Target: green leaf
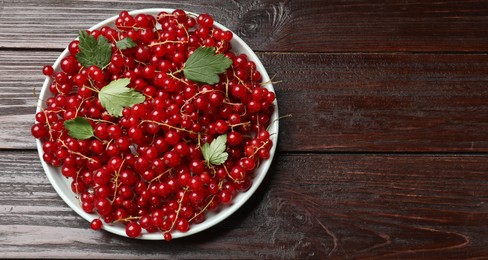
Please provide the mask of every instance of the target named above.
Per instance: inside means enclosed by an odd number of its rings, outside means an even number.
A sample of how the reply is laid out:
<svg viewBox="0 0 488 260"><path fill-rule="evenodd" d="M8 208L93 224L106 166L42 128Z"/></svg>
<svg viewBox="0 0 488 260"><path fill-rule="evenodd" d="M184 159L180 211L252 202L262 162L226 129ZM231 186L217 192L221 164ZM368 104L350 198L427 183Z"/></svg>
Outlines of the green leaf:
<svg viewBox="0 0 488 260"><path fill-rule="evenodd" d="M210 164L216 165L220 165L224 163L227 159L228 158L228 154L226 150L227 135L221 135L213 140L210 144L206 143L202 146L201 150L205 160Z"/></svg>
<svg viewBox="0 0 488 260"><path fill-rule="evenodd" d="M98 97L102 106L112 115L118 117L122 116L122 112L123 108L132 106L139 103L144 102L145 96L139 92L127 87L130 82L130 78L122 78L111 82L106 86L102 88L98 94Z"/></svg>
<svg viewBox="0 0 488 260"><path fill-rule="evenodd" d="M103 68L108 65L111 59L112 51L112 46L105 37L100 35L97 40L94 36L83 30L79 31L79 46L80 52L75 56L82 66L87 67L94 65L102 69Z"/></svg>
<svg viewBox="0 0 488 260"><path fill-rule="evenodd" d="M215 48L208 48L200 47L193 52L188 59L185 64L183 71L186 78L195 82L211 84L215 84L219 82L219 78L218 74L225 72L231 65L233 61L222 54L216 54Z"/></svg>
<svg viewBox="0 0 488 260"><path fill-rule="evenodd" d="M116 46L119 50L123 50L135 47L138 45L129 37L125 37L127 38L122 39L118 41L117 40Z"/></svg>
<svg viewBox="0 0 488 260"><path fill-rule="evenodd" d="M204 157L207 162L208 162L209 154L209 148L210 144L209 143L205 143L202 147L201 150Z"/></svg>
<svg viewBox="0 0 488 260"><path fill-rule="evenodd" d="M94 136L93 128L87 119L82 117L77 117L77 118L65 121L64 124L65 128L68 130L68 134L72 137L77 139L82 140L88 139Z"/></svg>

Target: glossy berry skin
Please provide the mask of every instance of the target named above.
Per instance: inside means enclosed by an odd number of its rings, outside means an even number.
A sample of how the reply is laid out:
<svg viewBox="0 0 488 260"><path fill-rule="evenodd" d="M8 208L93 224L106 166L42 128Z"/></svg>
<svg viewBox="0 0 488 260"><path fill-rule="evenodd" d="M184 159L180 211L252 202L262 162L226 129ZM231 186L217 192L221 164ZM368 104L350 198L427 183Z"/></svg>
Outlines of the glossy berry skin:
<svg viewBox="0 0 488 260"><path fill-rule="evenodd" d="M273 123L271 116L274 110L275 93L263 87L262 76L253 60L243 53L233 53L232 44L233 33L216 27L213 17L208 14L190 15L178 8L170 13L162 12L155 16L148 14L131 15L127 10L120 12L113 29L107 26L87 32L96 39L104 36L113 50L105 65L87 65L77 59L84 50L81 40L69 42L67 55L61 59L58 69L46 64L41 71L52 82L49 86L50 95L35 116L36 121L31 127L31 135L42 142L42 159L48 164L59 169L59 173L70 181L70 188L80 200L80 207L87 213L99 215L89 223L93 230L102 229L105 224L124 226L127 237L137 238L149 233L160 233L165 240L172 240L175 231L188 232L193 226L206 221L208 212L219 210L231 204L238 193L250 189L257 167L271 156L270 151L273 145L268 127ZM217 75L219 82L212 84L186 78L184 71L187 60L200 48L211 47L228 60L230 66ZM131 104L132 96L125 96L121 102L113 93L103 98L104 89L112 82L124 78L129 79L124 91L140 94L144 98ZM117 42L128 37L136 44L132 47L121 48ZM122 102L119 112L109 106ZM75 121L76 128L69 127ZM84 121L80 126L76 121Z"/></svg>
<svg viewBox="0 0 488 260"><path fill-rule="evenodd" d="M102 221L98 218L92 220L90 225L93 230L99 230L101 229L103 225Z"/></svg>
<svg viewBox="0 0 488 260"><path fill-rule="evenodd" d="M31 134L36 138L41 139L47 136L48 134L48 130L44 125L37 123L38 124L34 124L31 128Z"/></svg>
<svg viewBox="0 0 488 260"><path fill-rule="evenodd" d="M52 76L54 72L54 70L52 66L51 66L48 65L44 66L42 71L45 76Z"/></svg>
<svg viewBox="0 0 488 260"><path fill-rule="evenodd" d="M95 202L95 206L99 214L103 216L108 215L111 211L112 210L110 201L109 201L106 199L100 199Z"/></svg>
<svg viewBox="0 0 488 260"><path fill-rule="evenodd" d="M141 233L142 229L140 225L138 223L134 222L130 222L130 223L126 225L126 232L127 236L133 238L138 237Z"/></svg>

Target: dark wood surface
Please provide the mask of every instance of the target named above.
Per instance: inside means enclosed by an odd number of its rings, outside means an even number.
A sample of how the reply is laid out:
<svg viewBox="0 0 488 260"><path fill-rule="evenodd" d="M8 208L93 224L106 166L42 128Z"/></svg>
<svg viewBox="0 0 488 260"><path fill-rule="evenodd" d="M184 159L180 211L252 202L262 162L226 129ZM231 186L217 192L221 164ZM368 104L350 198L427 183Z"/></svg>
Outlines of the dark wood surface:
<svg viewBox="0 0 488 260"><path fill-rule="evenodd" d="M439 259L488 258L488 55L488 1L236 1L54 1L0 0L0 258L206 258L210 259L255 258L324 258ZM116 14L120 11L156 7L182 8L194 12L207 12L236 32L256 51L271 75L282 82L275 85L281 115L292 114L280 122L278 152L266 180L247 204L225 221L202 233L170 242L133 240L89 229L88 223L69 208L56 193L44 175L30 131L38 93L44 80L40 67L52 63L78 31Z"/></svg>

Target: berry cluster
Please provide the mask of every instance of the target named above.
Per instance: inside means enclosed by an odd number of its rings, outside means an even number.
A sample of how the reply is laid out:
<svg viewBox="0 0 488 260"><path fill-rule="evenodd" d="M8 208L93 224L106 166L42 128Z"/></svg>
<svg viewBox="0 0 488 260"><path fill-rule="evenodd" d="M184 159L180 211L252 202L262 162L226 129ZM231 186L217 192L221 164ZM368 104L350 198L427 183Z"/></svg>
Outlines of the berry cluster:
<svg viewBox="0 0 488 260"><path fill-rule="evenodd" d="M53 79L49 89L52 94L45 102L45 108L36 114L36 122L31 129L32 135L43 142L43 160L52 166L60 167L62 175L72 180L71 189L78 196L83 210L89 213L97 213L101 216L91 222L91 228L98 230L106 223L124 223L128 237L139 237L145 229L147 233L162 232L166 240L171 240L171 231L187 232L193 223L204 222L207 211L217 211L223 205L230 203L237 193L245 191L251 186L254 171L261 161L269 158L272 144L268 130L276 94L263 87L262 78L254 63L244 54L236 54L231 51L232 32L215 28L213 19L208 13L194 17L181 10L176 10L171 13L161 12L156 16L141 14L134 16L125 11L121 12L115 22L116 28L107 27L87 32L97 39L101 36L107 38L112 50L110 61L104 68L93 65L84 67L77 58L80 48L80 40L74 40L69 45L69 55L60 62L61 71L55 71L52 66L44 66L43 73ZM216 54L222 54L233 62L220 76L220 82L211 85L190 80L184 76L183 69L187 60L198 47L214 47ZM124 78L131 79L127 87L144 95L146 101L124 108L120 117L109 113L99 100L98 93L112 81ZM205 159L201 149L205 143L209 144L220 136L226 137L225 151L228 155L222 164L213 163ZM91 125L93 136L86 139L78 139L70 135L65 123L76 118L86 119ZM134 47L123 49L117 47L116 42L128 37L135 43Z"/></svg>

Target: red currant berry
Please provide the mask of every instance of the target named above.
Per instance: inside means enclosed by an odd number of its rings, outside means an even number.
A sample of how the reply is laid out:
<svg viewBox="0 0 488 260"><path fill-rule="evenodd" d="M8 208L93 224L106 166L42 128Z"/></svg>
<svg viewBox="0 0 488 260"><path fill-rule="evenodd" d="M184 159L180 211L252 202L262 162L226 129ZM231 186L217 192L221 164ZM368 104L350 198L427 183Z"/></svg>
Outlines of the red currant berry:
<svg viewBox="0 0 488 260"><path fill-rule="evenodd" d="M42 71L45 76L52 76L54 74L54 70L52 66L47 65L43 67Z"/></svg>
<svg viewBox="0 0 488 260"><path fill-rule="evenodd" d="M131 222L126 225L126 233L128 237L134 238L140 236L142 230L140 225L136 222Z"/></svg>
<svg viewBox="0 0 488 260"><path fill-rule="evenodd" d="M97 218L92 220L90 225L91 229L96 230L100 230L103 226L103 224L101 220Z"/></svg>

